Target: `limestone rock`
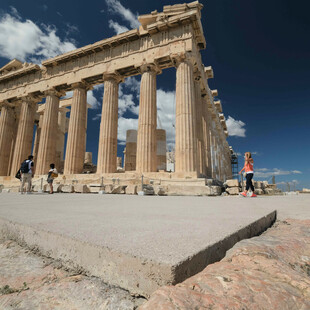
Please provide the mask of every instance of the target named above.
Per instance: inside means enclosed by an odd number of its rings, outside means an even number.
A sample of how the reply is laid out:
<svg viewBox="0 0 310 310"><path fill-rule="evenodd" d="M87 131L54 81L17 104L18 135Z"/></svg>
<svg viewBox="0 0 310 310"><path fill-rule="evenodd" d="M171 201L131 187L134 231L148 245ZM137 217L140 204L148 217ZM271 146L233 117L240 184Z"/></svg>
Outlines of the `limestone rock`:
<svg viewBox="0 0 310 310"><path fill-rule="evenodd" d="M74 191L78 193L89 193L90 191L87 185L83 184L78 184L74 185Z"/></svg>
<svg viewBox="0 0 310 310"><path fill-rule="evenodd" d="M111 192L113 194L125 194L125 190L126 186L113 186L113 188Z"/></svg>
<svg viewBox="0 0 310 310"><path fill-rule="evenodd" d="M238 187L239 185L239 181L236 179L230 179L232 180L228 180L225 182L228 187Z"/></svg>
<svg viewBox="0 0 310 310"><path fill-rule="evenodd" d="M59 192L57 193L61 192L64 185L62 184L54 184L53 187L53 191L55 192Z"/></svg>
<svg viewBox="0 0 310 310"><path fill-rule="evenodd" d="M167 194L168 190L168 186L154 185L154 191L155 195L162 196L168 195Z"/></svg>
<svg viewBox="0 0 310 310"><path fill-rule="evenodd" d="M220 196L222 192L222 190L221 186L211 186L211 191L210 195L213 196Z"/></svg>
<svg viewBox="0 0 310 310"><path fill-rule="evenodd" d="M167 194L170 196L207 196L211 195L211 187L205 186L196 186L176 185L168 185L168 190Z"/></svg>
<svg viewBox="0 0 310 310"><path fill-rule="evenodd" d="M271 195L275 193L274 189L270 188L266 188L262 191L264 191L264 194L269 195Z"/></svg>
<svg viewBox="0 0 310 310"><path fill-rule="evenodd" d="M260 195L264 194L264 191L262 189L258 188L256 189L255 187L255 193L256 195Z"/></svg>
<svg viewBox="0 0 310 310"><path fill-rule="evenodd" d="M137 185L129 184L126 188L126 194L132 195L136 195L137 193Z"/></svg>
<svg viewBox="0 0 310 310"><path fill-rule="evenodd" d="M226 192L230 195L238 195L239 193L239 187L230 187L226 189Z"/></svg>
<svg viewBox="0 0 310 310"><path fill-rule="evenodd" d="M125 190L126 186L115 185L109 184L111 185L106 185L104 191L108 194L124 194L125 192Z"/></svg>
<svg viewBox="0 0 310 310"><path fill-rule="evenodd" d="M73 185L65 185L63 186L61 191L64 193L72 193L74 192L74 188Z"/></svg>
<svg viewBox="0 0 310 310"><path fill-rule="evenodd" d="M310 237L309 232L310 220L286 220L275 225L261 236L243 240L235 245L232 249L228 251L225 258L219 262L208 266L200 273L175 286L165 286L154 292L149 300L138 309L141 310L209 309L279 309L287 310L310 309L310 283L309 274Z"/></svg>

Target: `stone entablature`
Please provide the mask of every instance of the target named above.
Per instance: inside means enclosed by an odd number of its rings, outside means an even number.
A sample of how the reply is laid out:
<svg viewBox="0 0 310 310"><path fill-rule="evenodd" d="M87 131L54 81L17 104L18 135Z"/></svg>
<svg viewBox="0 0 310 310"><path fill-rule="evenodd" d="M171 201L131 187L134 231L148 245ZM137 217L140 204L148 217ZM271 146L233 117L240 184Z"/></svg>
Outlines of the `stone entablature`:
<svg viewBox="0 0 310 310"><path fill-rule="evenodd" d="M197 1L190 3L163 7L163 12L155 11L139 17L141 27L55 57L42 62L41 67L35 64L22 63L17 60L13 60L0 69L0 106L3 110L0 119L0 127L12 126L12 122L18 122L18 130L13 139L15 143L10 175L14 175L20 163L31 151L31 134L35 122L41 133L36 136L35 151L37 158L37 174L45 174L49 164L57 159L61 162L64 129L59 130L59 135L52 132L66 121L66 107L71 106L64 173L68 175L82 173L84 160L87 125L87 91L97 84L105 83L101 119L97 170L97 174L114 173L117 169L117 160L118 86L128 76L141 75L139 121L137 136L136 172L157 172L156 158L157 152L156 132L157 126L156 85L156 77L165 68L176 67L176 140L175 161L177 173L191 173L195 175L225 179L230 174L226 166L230 155L226 139L227 129L220 102L213 99L218 96L218 91L209 89L208 80L214 76L212 68L203 66L200 51L206 45L200 20L202 5ZM0 134L0 145L14 145L9 140ZM73 91L73 97L66 100L59 100L68 91ZM7 109L13 109L16 116L12 119ZM46 97L46 104L36 104ZM0 162L4 154L0 153Z"/></svg>

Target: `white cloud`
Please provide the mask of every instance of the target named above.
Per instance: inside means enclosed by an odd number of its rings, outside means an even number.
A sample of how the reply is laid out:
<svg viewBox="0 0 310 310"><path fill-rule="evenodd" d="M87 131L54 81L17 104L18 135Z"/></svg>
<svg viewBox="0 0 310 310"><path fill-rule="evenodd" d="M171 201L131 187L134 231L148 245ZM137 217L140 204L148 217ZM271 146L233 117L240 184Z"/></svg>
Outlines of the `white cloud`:
<svg viewBox="0 0 310 310"><path fill-rule="evenodd" d="M289 175L296 174L302 174L302 172L297 170L284 170L276 168L271 169L263 168L258 168L254 170L255 177L261 178L265 178L273 176Z"/></svg>
<svg viewBox="0 0 310 310"><path fill-rule="evenodd" d="M112 20L109 20L109 28L110 28L114 30L116 34L124 33L125 32L130 30L125 26L119 24L119 23Z"/></svg>
<svg viewBox="0 0 310 310"><path fill-rule="evenodd" d="M116 14L122 17L124 20L125 21L129 23L131 28L138 28L140 24L137 18L139 14L135 14L128 9L127 9L117 0L106 0L106 3L108 7L108 9L111 13Z"/></svg>
<svg viewBox="0 0 310 310"><path fill-rule="evenodd" d="M226 123L229 135L230 136L245 137L245 133L246 129L244 127L246 124L240 120L235 120L233 117L229 116L228 117L226 120Z"/></svg>
<svg viewBox="0 0 310 310"><path fill-rule="evenodd" d="M11 59L16 58L22 61L30 61L38 63L45 59L76 49L76 47L73 40L61 40L56 34L57 29L54 26L41 24L41 29L32 21L28 19L23 21L16 9L12 7L12 14L4 14L0 19L0 56L6 58Z"/></svg>

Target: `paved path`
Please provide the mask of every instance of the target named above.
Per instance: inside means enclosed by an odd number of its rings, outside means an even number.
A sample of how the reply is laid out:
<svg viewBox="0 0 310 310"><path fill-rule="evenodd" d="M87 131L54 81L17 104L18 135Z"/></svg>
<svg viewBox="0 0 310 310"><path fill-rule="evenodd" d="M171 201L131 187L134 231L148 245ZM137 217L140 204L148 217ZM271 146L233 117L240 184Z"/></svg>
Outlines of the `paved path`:
<svg viewBox="0 0 310 310"><path fill-rule="evenodd" d="M38 246L42 252L55 258L59 258L83 267L92 274L102 277L109 283L121 286L137 293L148 293L167 283L180 282L203 269L207 263L211 263L224 257L225 251L238 241L252 236L267 228L272 223L272 211L277 209L279 218L293 217L298 218L310 217L309 207L310 203L310 196L286 196L249 198L229 197L150 197L115 195L67 194L39 195L0 194L0 209L1 227L17 239L24 240L30 246Z"/></svg>

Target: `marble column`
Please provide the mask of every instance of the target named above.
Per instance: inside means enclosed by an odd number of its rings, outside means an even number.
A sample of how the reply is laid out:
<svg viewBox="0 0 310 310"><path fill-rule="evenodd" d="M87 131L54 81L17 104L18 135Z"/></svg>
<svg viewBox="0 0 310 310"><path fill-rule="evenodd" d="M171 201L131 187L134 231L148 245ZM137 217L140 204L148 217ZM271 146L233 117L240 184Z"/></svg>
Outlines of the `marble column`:
<svg viewBox="0 0 310 310"><path fill-rule="evenodd" d="M206 175L205 166L206 168L205 153L205 149L203 135L203 114L201 90L200 84L199 79L200 81L200 76L195 75L195 89L196 111L196 120L195 125L196 123L197 143L197 169L200 176L204 176Z"/></svg>
<svg viewBox="0 0 310 310"><path fill-rule="evenodd" d="M22 98L21 108L15 145L14 152L11 169L11 176L15 176L15 175L21 164L31 153L33 136L34 124L35 112L36 104L33 97L27 96Z"/></svg>
<svg viewBox="0 0 310 310"><path fill-rule="evenodd" d="M84 158L85 160L86 142L87 106L87 86L82 83L78 83L73 85L73 95L71 108L67 142L66 155L64 169L64 174L79 174L83 172Z"/></svg>
<svg viewBox="0 0 310 310"><path fill-rule="evenodd" d="M36 131L34 143L33 154L34 158L34 162L37 162L38 151L39 147L41 132L41 128L43 121L43 113L41 113L39 117L39 121L36 122Z"/></svg>
<svg viewBox="0 0 310 310"><path fill-rule="evenodd" d="M41 132L39 147L38 152L36 172L37 175L48 174L50 164L53 163L55 164L56 154L57 131L58 125L59 98L64 94L60 93L55 90L50 90L45 93L47 95L46 100Z"/></svg>
<svg viewBox="0 0 310 310"><path fill-rule="evenodd" d="M157 170L156 150L157 146L156 136L157 116L156 93L156 76L157 74L156 67L152 65L144 65L140 67L142 74L141 78L140 91L139 116L138 124L137 143L136 172L156 172Z"/></svg>
<svg viewBox="0 0 310 310"><path fill-rule="evenodd" d="M117 168L117 140L118 118L118 87L120 80L118 76L113 74L109 75L104 75L104 92L102 108L102 112L100 128L99 147L98 151L97 170L97 174L108 173L112 173L116 172Z"/></svg>
<svg viewBox="0 0 310 310"><path fill-rule="evenodd" d="M7 176L9 163L11 146L13 135L13 127L15 122L15 118L13 108L8 105L4 103L2 106L1 110L0 121L0 176Z"/></svg>
<svg viewBox="0 0 310 310"><path fill-rule="evenodd" d="M205 173L207 178L212 178L212 169L211 150L211 140L210 136L211 116L210 111L208 105L209 105L206 93L202 98L202 114L203 134L204 145L205 165Z"/></svg>
<svg viewBox="0 0 310 310"><path fill-rule="evenodd" d="M59 109L58 118L58 136L56 146L56 160L55 164L57 169L59 173L63 172L64 168L64 156L65 136L66 131L67 133L68 127L68 122L66 121L70 120L66 117L66 113L71 111L67 108L64 107Z"/></svg>
<svg viewBox="0 0 310 310"><path fill-rule="evenodd" d="M11 173L11 169L13 160L15 146L17 133L18 127L19 116L20 108L19 110L16 106L15 109L14 114L14 121L12 133L12 138L10 146L10 148L9 163L7 169L7 173L8 177Z"/></svg>
<svg viewBox="0 0 310 310"><path fill-rule="evenodd" d="M196 139L195 124L196 120L195 107L195 95L193 73L193 66L189 60L185 59L180 59L177 61L176 84L176 118L175 157L175 164L176 162L175 171L178 172L197 172L196 149L197 142Z"/></svg>

